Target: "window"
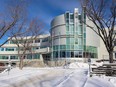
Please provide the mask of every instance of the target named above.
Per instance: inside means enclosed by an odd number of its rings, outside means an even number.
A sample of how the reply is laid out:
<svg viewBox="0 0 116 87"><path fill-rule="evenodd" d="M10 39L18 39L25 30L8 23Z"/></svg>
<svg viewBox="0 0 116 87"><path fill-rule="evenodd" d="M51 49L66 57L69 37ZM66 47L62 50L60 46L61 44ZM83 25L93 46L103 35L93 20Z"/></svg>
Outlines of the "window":
<svg viewBox="0 0 116 87"><path fill-rule="evenodd" d="M79 48L78 45L75 45L74 48L76 50Z"/></svg>
<svg viewBox="0 0 116 87"><path fill-rule="evenodd" d="M68 11L65 15L66 19L66 24L69 24L69 13Z"/></svg>
<svg viewBox="0 0 116 87"><path fill-rule="evenodd" d="M56 52L56 57L54 58L58 58L58 52Z"/></svg>
<svg viewBox="0 0 116 87"><path fill-rule="evenodd" d="M66 38L66 43L69 44L70 44L70 38Z"/></svg>
<svg viewBox="0 0 116 87"><path fill-rule="evenodd" d="M66 46L67 50L70 50L70 45L68 45Z"/></svg>
<svg viewBox="0 0 116 87"><path fill-rule="evenodd" d="M65 57L65 51L61 51L60 53L60 57L66 58Z"/></svg>
<svg viewBox="0 0 116 87"><path fill-rule="evenodd" d="M33 54L33 58L35 59L39 59L40 57L40 55L38 54Z"/></svg>
<svg viewBox="0 0 116 87"><path fill-rule="evenodd" d="M78 26L76 24L76 28L75 31L78 32Z"/></svg>
<svg viewBox="0 0 116 87"><path fill-rule="evenodd" d="M69 26L66 26L66 30L69 31Z"/></svg>
<svg viewBox="0 0 116 87"><path fill-rule="evenodd" d="M6 48L6 51L14 51L14 48Z"/></svg>
<svg viewBox="0 0 116 87"><path fill-rule="evenodd" d="M68 31L73 32L74 30L74 25L72 24L70 24L70 30Z"/></svg>
<svg viewBox="0 0 116 87"><path fill-rule="evenodd" d="M10 56L10 59L18 59L18 56Z"/></svg>
<svg viewBox="0 0 116 87"><path fill-rule="evenodd" d="M77 57L78 57L79 53L78 55L78 51L75 51L74 56Z"/></svg>
<svg viewBox="0 0 116 87"><path fill-rule="evenodd" d="M75 44L78 44L78 38L75 38Z"/></svg>
<svg viewBox="0 0 116 87"><path fill-rule="evenodd" d="M71 52L71 57L74 57L74 52Z"/></svg>
<svg viewBox="0 0 116 87"><path fill-rule="evenodd" d="M66 19L69 19L69 12L67 12L66 15Z"/></svg>
<svg viewBox="0 0 116 87"><path fill-rule="evenodd" d="M72 56L70 54L72 53L70 51L66 51L66 57L68 58Z"/></svg>
<svg viewBox="0 0 116 87"><path fill-rule="evenodd" d="M0 56L0 59L9 59L8 56Z"/></svg>
<svg viewBox="0 0 116 87"><path fill-rule="evenodd" d="M43 40L42 38L42 42L47 42L48 40L48 38L44 38Z"/></svg>
<svg viewBox="0 0 116 87"><path fill-rule="evenodd" d="M74 14L70 14L70 23L73 23L74 21Z"/></svg>
<svg viewBox="0 0 116 87"><path fill-rule="evenodd" d="M82 38L78 38L78 44L81 45L82 45Z"/></svg>
<svg viewBox="0 0 116 87"><path fill-rule="evenodd" d="M75 51L74 57L75 56L76 58L80 57L78 58L82 58L82 52L80 51Z"/></svg>
<svg viewBox="0 0 116 87"><path fill-rule="evenodd" d="M39 47L33 47L33 50L35 50L39 49Z"/></svg>
<svg viewBox="0 0 116 87"><path fill-rule="evenodd" d="M40 41L40 39L36 39L35 42L35 43L39 43Z"/></svg>
<svg viewBox="0 0 116 87"><path fill-rule="evenodd" d="M27 57L27 59L32 59L32 54L28 54Z"/></svg>
<svg viewBox="0 0 116 87"><path fill-rule="evenodd" d="M73 44L74 44L74 38L70 38L70 43Z"/></svg>
<svg viewBox="0 0 116 87"><path fill-rule="evenodd" d="M82 51L81 53L80 51L78 57L80 57L81 59L82 55Z"/></svg>
<svg viewBox="0 0 116 87"><path fill-rule="evenodd" d="M83 48L82 44L81 46L80 44L78 47L79 50L82 50Z"/></svg>
<svg viewBox="0 0 116 87"><path fill-rule="evenodd" d="M79 25L78 32L78 34L82 34L83 32L82 31L82 27L83 26Z"/></svg>
<svg viewBox="0 0 116 87"><path fill-rule="evenodd" d="M4 51L4 48L1 48L1 51Z"/></svg>
<svg viewBox="0 0 116 87"><path fill-rule="evenodd" d="M10 41L10 44L14 44L13 41Z"/></svg>
<svg viewBox="0 0 116 87"><path fill-rule="evenodd" d="M81 15L78 15L79 20L81 20Z"/></svg>
<svg viewBox="0 0 116 87"><path fill-rule="evenodd" d="M74 50L74 45L70 45L70 50Z"/></svg>
<svg viewBox="0 0 116 87"><path fill-rule="evenodd" d="M65 50L65 45L60 45L60 49L63 50Z"/></svg>

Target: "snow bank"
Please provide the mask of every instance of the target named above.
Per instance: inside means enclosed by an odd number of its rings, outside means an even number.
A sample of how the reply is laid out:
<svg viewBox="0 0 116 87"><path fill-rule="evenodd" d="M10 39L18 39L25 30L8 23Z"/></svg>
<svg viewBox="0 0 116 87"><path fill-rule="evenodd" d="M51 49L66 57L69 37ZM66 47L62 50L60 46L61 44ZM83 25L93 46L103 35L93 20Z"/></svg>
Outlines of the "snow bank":
<svg viewBox="0 0 116 87"><path fill-rule="evenodd" d="M70 64L69 63L69 68L88 68L89 67L87 63L81 63L75 62Z"/></svg>

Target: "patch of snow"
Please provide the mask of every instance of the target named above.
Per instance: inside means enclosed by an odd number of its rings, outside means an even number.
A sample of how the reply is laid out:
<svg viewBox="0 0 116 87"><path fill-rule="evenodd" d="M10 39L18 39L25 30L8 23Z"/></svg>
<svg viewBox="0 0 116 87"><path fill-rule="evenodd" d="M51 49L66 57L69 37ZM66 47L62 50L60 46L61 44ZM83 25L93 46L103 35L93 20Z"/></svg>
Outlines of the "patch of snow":
<svg viewBox="0 0 116 87"><path fill-rule="evenodd" d="M70 64L69 63L69 68L88 68L90 66L86 63L81 63L75 62Z"/></svg>
<svg viewBox="0 0 116 87"><path fill-rule="evenodd" d="M116 87L116 78L112 77L108 77L104 76L99 77L95 76L91 77L86 76L88 75L88 69L89 67L87 63L80 63L76 62L68 65L68 70L67 68L65 69L61 67L53 67L37 68L33 68L29 67L22 69L24 70L20 70L17 68L11 69L11 70L8 76L8 72L0 73L0 87Z"/></svg>

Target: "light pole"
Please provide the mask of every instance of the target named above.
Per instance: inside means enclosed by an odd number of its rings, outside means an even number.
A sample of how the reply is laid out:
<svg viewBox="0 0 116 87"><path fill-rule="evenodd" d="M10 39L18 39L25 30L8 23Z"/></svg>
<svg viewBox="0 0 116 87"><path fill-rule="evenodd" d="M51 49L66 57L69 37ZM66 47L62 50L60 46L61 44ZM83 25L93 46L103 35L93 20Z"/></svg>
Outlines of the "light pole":
<svg viewBox="0 0 116 87"><path fill-rule="evenodd" d="M54 32L52 32L52 62L53 60L53 44Z"/></svg>
<svg viewBox="0 0 116 87"><path fill-rule="evenodd" d="M89 70L89 77L91 77L91 66L90 68L91 62L91 58L88 58Z"/></svg>
<svg viewBox="0 0 116 87"><path fill-rule="evenodd" d="M59 44L58 49L58 60L59 62L60 54L60 31L59 33L59 37L58 46Z"/></svg>

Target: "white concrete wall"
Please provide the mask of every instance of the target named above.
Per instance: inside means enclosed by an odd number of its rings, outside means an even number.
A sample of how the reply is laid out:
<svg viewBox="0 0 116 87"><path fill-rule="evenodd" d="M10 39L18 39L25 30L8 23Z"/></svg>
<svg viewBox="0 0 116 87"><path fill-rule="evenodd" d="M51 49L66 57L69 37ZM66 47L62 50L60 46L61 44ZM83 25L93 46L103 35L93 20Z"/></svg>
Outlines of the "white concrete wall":
<svg viewBox="0 0 116 87"><path fill-rule="evenodd" d="M88 27L86 27L86 45L88 46L92 46L99 47L100 45L100 39L98 35L91 29ZM89 26L95 27L93 23L89 20L88 19L87 17L86 22Z"/></svg>
<svg viewBox="0 0 116 87"><path fill-rule="evenodd" d="M99 53L98 58L101 59L108 59L109 58L108 53L104 44L101 38L100 41L100 47L98 49L98 55Z"/></svg>
<svg viewBox="0 0 116 87"><path fill-rule="evenodd" d="M53 42L54 45L66 45L66 38L62 38L58 39L55 39Z"/></svg>
<svg viewBox="0 0 116 87"><path fill-rule="evenodd" d="M56 17L52 20L51 25L52 28L58 25L60 25L65 24L65 20L64 15L63 13L62 15L60 15Z"/></svg>
<svg viewBox="0 0 116 87"><path fill-rule="evenodd" d="M66 35L66 28L65 21L64 14L62 15L55 17L51 23L52 31L53 36L55 39L53 41L53 45L59 45L60 44L61 45L65 45L66 43L66 38L58 37L58 36L65 35ZM56 37L57 36L57 39ZM60 38L60 39L59 40L59 38Z"/></svg>

